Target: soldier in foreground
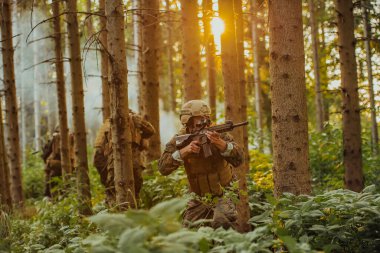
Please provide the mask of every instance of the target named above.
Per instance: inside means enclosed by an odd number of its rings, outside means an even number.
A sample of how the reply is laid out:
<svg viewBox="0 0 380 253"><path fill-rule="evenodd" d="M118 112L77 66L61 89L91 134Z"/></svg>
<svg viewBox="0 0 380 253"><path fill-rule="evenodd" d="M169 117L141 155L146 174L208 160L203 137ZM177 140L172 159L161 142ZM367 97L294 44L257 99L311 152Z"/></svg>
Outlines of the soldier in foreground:
<svg viewBox="0 0 380 253"><path fill-rule="evenodd" d="M159 170L161 174L168 175L177 169L180 165L184 165L190 187L190 191L200 197L210 194L217 199L216 204L207 204L197 199L190 200L184 215L184 224L188 226L193 222L202 219L212 219L211 226L215 228L222 226L223 228L235 227L237 215L236 208L232 200L223 197L223 188L230 186L233 179L232 172L233 167L238 167L243 161L242 151L229 134L213 132L207 131L206 135L210 145L211 155L206 158L204 150L202 156L201 143L199 140L193 140L187 145L179 149L176 147L176 137L173 137L166 147L159 161ZM180 116L180 119L183 126L179 134L190 134L195 133L200 130L211 125L210 118L210 109L207 104L200 100L191 100L183 105Z"/></svg>
<svg viewBox="0 0 380 253"><path fill-rule="evenodd" d="M100 175L101 183L105 186L106 199L107 206L113 206L115 202L114 171L112 148L111 128L110 123L110 119L107 119L103 124L98 133L96 139L95 144L94 165ZM130 111L129 115L131 120L130 121L132 141L132 154L134 175L135 195L136 202L138 203L139 195L143 182L142 173L145 168L145 163L142 152L148 148L148 139L155 133L155 129L150 123L134 112Z"/></svg>

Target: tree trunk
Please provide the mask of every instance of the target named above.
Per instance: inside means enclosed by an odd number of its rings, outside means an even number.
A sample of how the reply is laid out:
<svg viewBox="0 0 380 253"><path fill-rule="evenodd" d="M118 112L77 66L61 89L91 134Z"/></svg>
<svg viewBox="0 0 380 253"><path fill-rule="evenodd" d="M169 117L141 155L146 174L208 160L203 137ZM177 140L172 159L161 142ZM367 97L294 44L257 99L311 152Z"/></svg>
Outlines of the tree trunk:
<svg viewBox="0 0 380 253"><path fill-rule="evenodd" d="M159 19L159 0L142 0L142 23L143 31L142 29L143 44L142 51L144 52L142 57L143 67L143 81L142 100L144 104L144 112L143 114L144 118L152 124L156 130L156 132L149 140L149 149L147 155L148 162L159 158L161 154L160 144L159 117L159 78L158 71L160 40L160 30L158 21Z"/></svg>
<svg viewBox="0 0 380 253"><path fill-rule="evenodd" d="M42 82L41 78L42 72L41 66L37 65L34 68L34 75L33 92L33 96L34 118L34 145L35 151L40 151L41 149L41 123L40 102L41 98L40 96L39 87ZM37 45L34 41L33 48L34 54L33 58L34 60L34 64L38 64L39 62L39 54L37 46ZM37 36L33 36L34 39L39 39L35 37Z"/></svg>
<svg viewBox="0 0 380 253"><path fill-rule="evenodd" d="M229 0L219 0L219 9L220 17L225 21L225 30L221 37L221 47L222 67L224 83L225 111L226 119L238 122L241 120L242 110L240 103L241 99L240 90L235 87L240 87L239 70L239 62L236 47L236 39L235 20L234 15L235 11L233 2ZM238 216L238 230L242 232L249 230L250 227L248 223L249 215L249 209L247 195L247 180L246 178L245 163L238 168L234 170L235 177L239 180L239 194L240 200L237 206ZM236 128L232 133L237 143L242 146L244 145L243 133L242 128Z"/></svg>
<svg viewBox="0 0 380 253"><path fill-rule="evenodd" d="M75 0L67 0L67 11L69 12L67 15L67 27L69 39L70 62L71 78L72 100L72 115L73 121L74 141L75 167L77 175L77 185L80 214L87 215L91 214L91 199L90 182L88 172L87 147L86 142L86 131L84 109L84 97L83 84L82 65L80 49L80 39L78 30L77 9L77 5Z"/></svg>
<svg viewBox="0 0 380 253"><path fill-rule="evenodd" d="M110 61L110 82L111 104L111 122L112 144L114 163L114 182L116 193L116 203L120 209L124 209L128 207L135 207L134 192L134 180L132 158L132 151L131 140L132 140L129 116L127 75L126 48L124 36L124 6L122 0L105 0L106 10L108 38L108 46Z"/></svg>
<svg viewBox="0 0 380 253"><path fill-rule="evenodd" d="M183 72L184 100L185 102L190 100L197 99L201 99L202 95L201 83L200 68L200 32L198 18L198 6L197 1L191 0L181 0L182 24L182 30L183 42L182 46L183 62Z"/></svg>
<svg viewBox="0 0 380 253"><path fill-rule="evenodd" d="M316 127L318 132L322 132L324 124L324 105L323 98L321 90L320 69L319 46L318 24L317 23L316 16L315 18L316 13L314 5L314 0L309 0L310 21L312 41L313 55L313 60L315 80L315 96L316 118Z"/></svg>
<svg viewBox="0 0 380 253"><path fill-rule="evenodd" d="M276 197L280 197L282 193L289 192L297 195L311 193L311 179L309 170L308 151L308 125L306 95L303 36L302 13L302 4L300 0L278 1L269 0L269 7L270 64L271 89L272 93L272 126L274 193Z"/></svg>
<svg viewBox="0 0 380 253"><path fill-rule="evenodd" d="M169 80L170 94L171 106L171 110L175 112L177 104L176 103L177 94L175 78L174 77L174 71L173 56L174 58L173 49L173 38L171 22L172 22L172 16L170 8L170 0L165 0L168 20L169 22L167 26L168 32L168 42L167 46L168 62L168 72Z"/></svg>
<svg viewBox="0 0 380 253"><path fill-rule="evenodd" d="M244 26L242 8L242 0L234 0L234 6L236 21L236 28L237 46L238 68L239 72L238 72L240 100L241 104L240 121L247 121L247 94L246 89L245 66L244 43ZM245 168L248 173L249 170L249 163L248 140L248 130L247 126L242 126L243 136L243 149L245 156Z"/></svg>
<svg viewBox="0 0 380 253"><path fill-rule="evenodd" d="M54 1L52 4L52 10L54 18L53 22L54 30L55 53L56 83L56 90L58 102L59 125L60 131L60 141L61 163L63 179L64 181L67 180L69 174L71 174L71 163L69 149L69 133L67 116L66 99L66 92L64 74L63 55L62 51L61 36L61 30L59 12L60 8L59 1Z"/></svg>
<svg viewBox="0 0 380 253"><path fill-rule="evenodd" d="M372 36L371 33L371 28L368 16L368 10L364 4L362 8L363 9L364 29L365 45L366 53L367 73L368 77L369 95L370 99L371 121L371 134L372 150L374 155L379 155L378 144L378 135L376 115L376 111L375 98L373 84L372 66L371 53L370 41Z"/></svg>
<svg viewBox="0 0 380 253"><path fill-rule="evenodd" d="M23 206L24 198L23 194L22 179L21 157L19 137L18 114L18 109L16 95L16 90L14 66L14 56L11 11L11 0L0 0L1 38L2 43L1 47L2 51L3 69L4 89L6 101L6 120L8 125L7 142L9 146L10 175L11 191L12 202L18 206Z"/></svg>
<svg viewBox="0 0 380 253"><path fill-rule="evenodd" d="M206 52L207 67L208 79L208 92L209 104L211 111L211 120L216 122L216 73L215 46L214 37L211 32L210 25L211 19L213 15L212 0L203 0L203 16L204 32Z"/></svg>
<svg viewBox="0 0 380 253"><path fill-rule="evenodd" d="M92 16L88 14L86 14L90 16L87 16L86 19L87 35L88 36L92 36L93 34L93 32L94 28L93 30ZM91 5L91 0L86 0L86 9L87 13L92 13L91 7L92 3Z"/></svg>
<svg viewBox="0 0 380 253"><path fill-rule="evenodd" d="M99 39L101 44L100 55L101 53L101 70L102 92L102 110L103 122L110 117L110 105L109 82L109 60L107 52L107 38L106 19L105 17L100 17L100 29L101 31L99 35ZM99 10L104 16L105 12L105 0L99 0Z"/></svg>
<svg viewBox="0 0 380 253"><path fill-rule="evenodd" d="M364 185L362 166L361 133L360 113L358 93L357 70L355 55L354 21L353 12L353 5L351 0L335 0L335 6L337 15L338 35L338 41L340 61L342 94L343 105L342 109L343 119L343 162L345 169L345 176L344 180L346 188L354 191L359 192L363 189Z"/></svg>
<svg viewBox="0 0 380 253"><path fill-rule="evenodd" d="M26 166L27 139L27 135L26 120L27 116L26 114L27 96L27 92L26 90L30 81L29 78L24 78L25 72L20 74L21 78L20 83L20 109L21 139L21 149L22 163L22 167ZM28 48L26 42L26 37L28 32L26 26L21 26L21 33L20 38L21 36L20 44L21 48L20 65L22 70L27 69L26 62L26 58L28 54ZM26 22L25 14L21 12L20 19L20 23L23 24Z"/></svg>
<svg viewBox="0 0 380 253"><path fill-rule="evenodd" d="M10 211L12 208L12 202L10 189L10 185L9 170L6 151L4 139L4 134L2 110L2 102L0 98L0 211L2 206L4 206L6 210L6 211ZM1 6L0 9L1 11Z"/></svg>
<svg viewBox="0 0 380 253"><path fill-rule="evenodd" d="M260 72L260 67L261 63L260 60L259 39L258 26L259 22L258 21L259 1L257 0L251 0L251 9L252 17L251 15L252 23L252 36L253 58L254 85L255 95L255 100L256 122L256 126L258 134L257 138L259 151L263 151L263 123L262 100L262 94Z"/></svg>

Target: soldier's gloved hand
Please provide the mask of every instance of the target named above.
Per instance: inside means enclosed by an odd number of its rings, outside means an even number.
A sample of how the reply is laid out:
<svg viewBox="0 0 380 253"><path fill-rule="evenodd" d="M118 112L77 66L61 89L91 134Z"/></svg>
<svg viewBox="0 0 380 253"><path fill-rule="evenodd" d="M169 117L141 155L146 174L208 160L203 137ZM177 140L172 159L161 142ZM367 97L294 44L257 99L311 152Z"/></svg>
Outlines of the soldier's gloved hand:
<svg viewBox="0 0 380 253"><path fill-rule="evenodd" d="M194 153L197 154L200 152L200 142L198 141L192 141L191 143L180 150L180 154L182 159L185 158L189 155Z"/></svg>
<svg viewBox="0 0 380 253"><path fill-rule="evenodd" d="M221 138L219 133L212 131L207 131L206 134L207 137L210 141L213 144L222 152L224 152L225 151L227 147L227 143Z"/></svg>

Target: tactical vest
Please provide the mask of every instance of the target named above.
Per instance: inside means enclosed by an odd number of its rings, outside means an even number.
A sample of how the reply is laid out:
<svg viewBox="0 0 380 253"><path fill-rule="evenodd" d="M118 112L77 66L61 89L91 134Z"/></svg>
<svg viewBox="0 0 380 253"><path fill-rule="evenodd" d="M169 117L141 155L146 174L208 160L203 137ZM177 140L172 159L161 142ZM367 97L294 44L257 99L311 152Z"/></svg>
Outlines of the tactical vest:
<svg viewBox="0 0 380 253"><path fill-rule="evenodd" d="M49 157L49 159L58 160L60 160L60 135L58 133L54 133L53 135L52 144L52 152Z"/></svg>
<svg viewBox="0 0 380 253"><path fill-rule="evenodd" d="M195 193L200 196L203 196L207 193L218 196L222 195L222 187L228 186L232 179L232 166L226 162L224 158L220 154L216 147L213 146L211 147L213 154L211 157L205 158L201 155L192 155L188 158L184 160L185 169L190 186L190 191Z"/></svg>

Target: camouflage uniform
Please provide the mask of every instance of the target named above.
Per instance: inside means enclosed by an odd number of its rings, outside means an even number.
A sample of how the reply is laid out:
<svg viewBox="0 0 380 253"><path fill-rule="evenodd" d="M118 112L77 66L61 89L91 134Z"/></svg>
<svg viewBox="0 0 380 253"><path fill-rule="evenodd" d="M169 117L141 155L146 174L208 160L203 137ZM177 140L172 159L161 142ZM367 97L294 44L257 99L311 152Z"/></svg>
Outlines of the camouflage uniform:
<svg viewBox="0 0 380 253"><path fill-rule="evenodd" d="M60 138L59 128L57 126L55 130L51 139L47 142L43 148L42 157L45 163L45 191L44 195L48 197L52 197L52 193L51 190L58 184L51 180L55 177L61 177L62 175L61 159ZM73 167L73 156L71 151L73 148L72 144L73 140L73 136L74 135L70 134L70 143L69 147L70 157ZM70 169L73 170L73 168Z"/></svg>
<svg viewBox="0 0 380 253"><path fill-rule="evenodd" d="M170 174L183 164L186 172L189 184L189 191L201 197L210 194L218 199L216 205L209 205L195 199L190 201L184 214L184 219L185 223L192 222L202 219L212 219L211 226L216 228L222 226L226 228L231 227L235 227L236 219L236 209L231 200L224 198L222 188L229 186L233 179L232 172L233 167L239 166L242 162L242 152L239 146L235 143L230 134L221 134L221 138L230 146L228 154L222 153L211 143L212 157L205 158L201 155L194 154L190 155L181 161L175 158L174 154L177 150L174 136L167 145L159 161L159 170L161 174L166 175ZM189 133L184 127L179 134ZM185 121L181 118L182 123Z"/></svg>
<svg viewBox="0 0 380 253"><path fill-rule="evenodd" d="M103 124L98 133L96 138L95 145L94 165L100 175L101 183L105 186L106 196L106 203L111 206L112 206L115 200L114 174L114 170L112 148L112 143L110 121L108 118ZM145 168L145 163L142 151L147 149L147 141L155 132L154 127L147 121L142 119L142 117L130 111L131 122L132 142L132 154L134 174L135 198L139 200L139 193L141 189L143 181L142 176L142 172Z"/></svg>

